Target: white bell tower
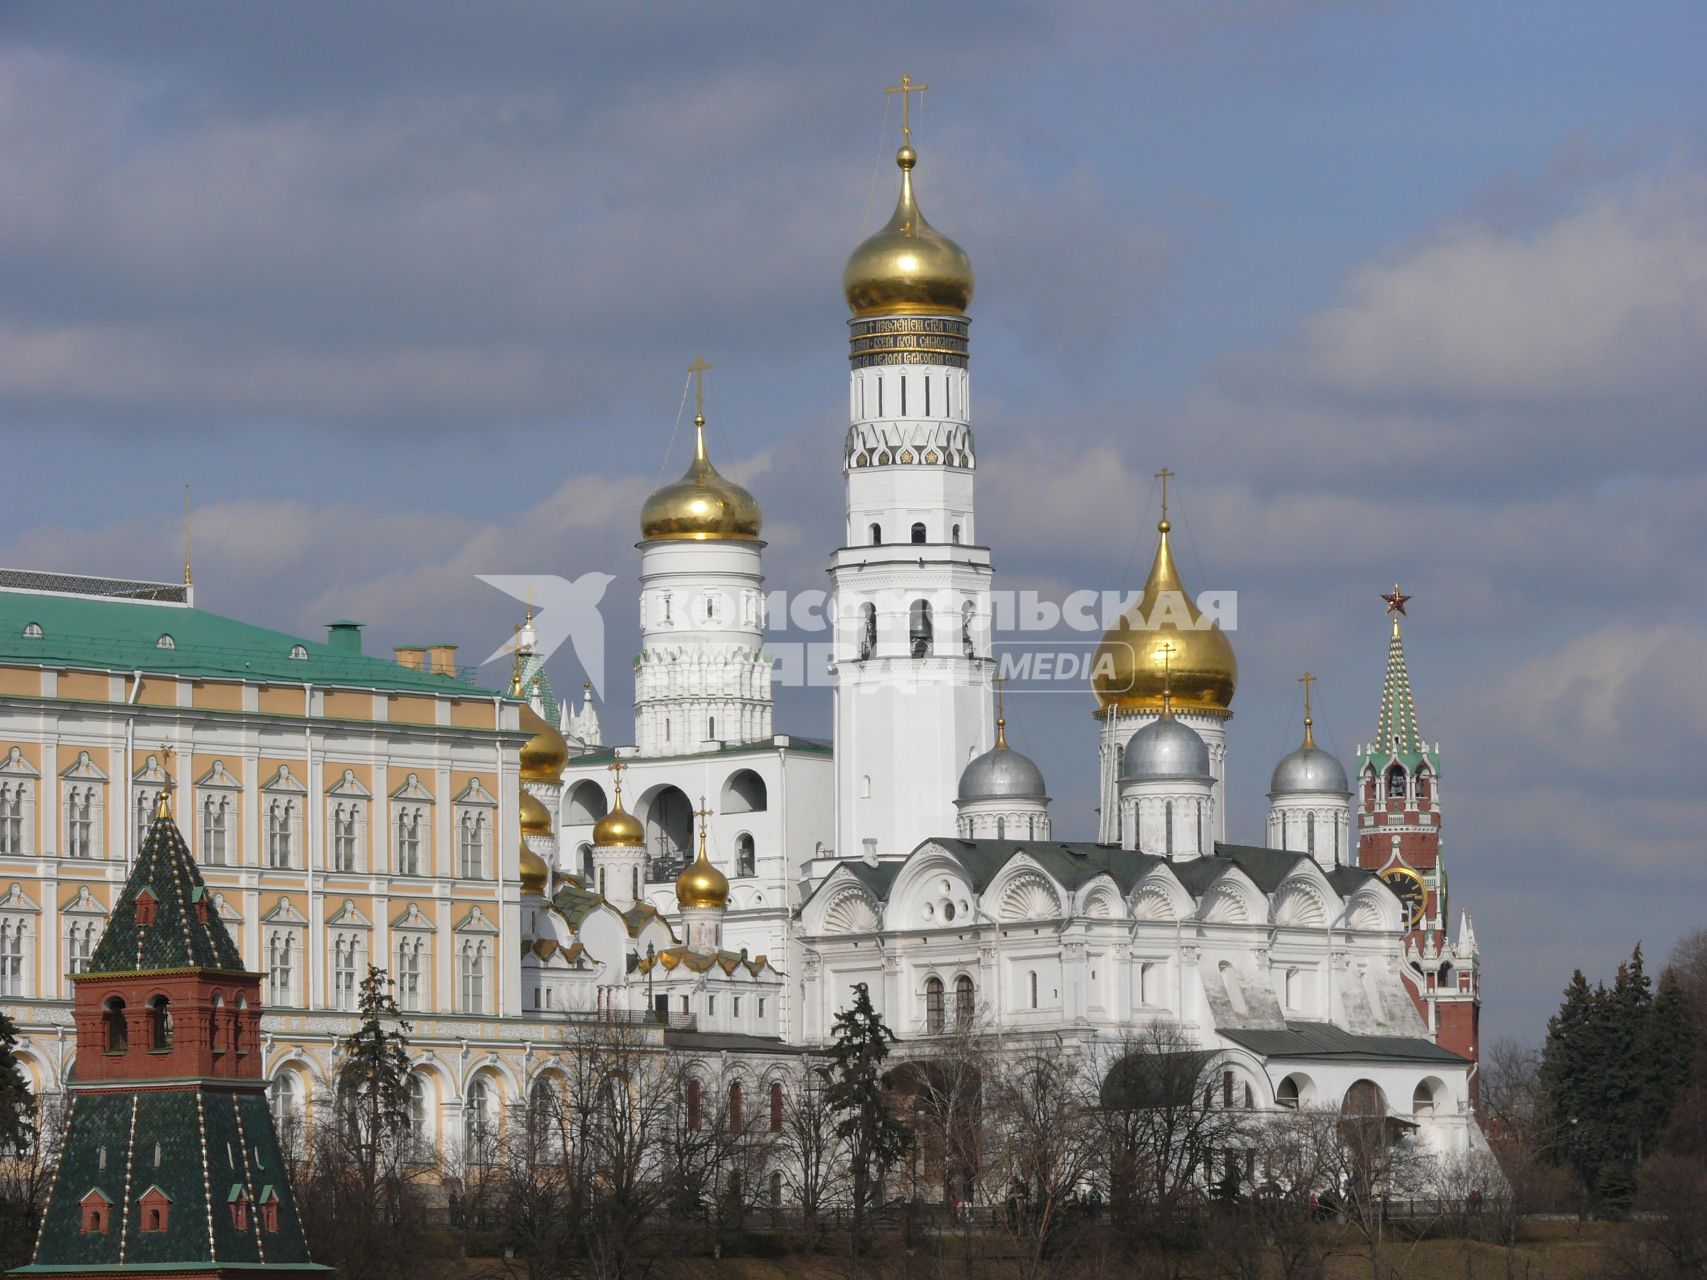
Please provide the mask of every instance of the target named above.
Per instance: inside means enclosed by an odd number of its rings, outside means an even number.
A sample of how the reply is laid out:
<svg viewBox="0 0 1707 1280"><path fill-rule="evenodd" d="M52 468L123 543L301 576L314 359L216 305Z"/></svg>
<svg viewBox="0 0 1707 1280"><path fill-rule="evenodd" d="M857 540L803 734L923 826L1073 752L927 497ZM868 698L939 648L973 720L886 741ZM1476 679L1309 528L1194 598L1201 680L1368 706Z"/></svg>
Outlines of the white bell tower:
<svg viewBox="0 0 1707 1280"><path fill-rule="evenodd" d="M991 748L993 654L990 643L990 553L978 543L974 499L975 448L970 424L967 309L973 290L972 266L963 250L928 224L915 203L911 176L917 159L911 143L907 101L924 87L902 76L904 144L897 155L902 190L889 224L853 251L843 276L850 311L850 428L845 443L846 543L831 558L836 622L832 662L838 857L907 853L924 838L955 833L957 783L969 762Z"/></svg>

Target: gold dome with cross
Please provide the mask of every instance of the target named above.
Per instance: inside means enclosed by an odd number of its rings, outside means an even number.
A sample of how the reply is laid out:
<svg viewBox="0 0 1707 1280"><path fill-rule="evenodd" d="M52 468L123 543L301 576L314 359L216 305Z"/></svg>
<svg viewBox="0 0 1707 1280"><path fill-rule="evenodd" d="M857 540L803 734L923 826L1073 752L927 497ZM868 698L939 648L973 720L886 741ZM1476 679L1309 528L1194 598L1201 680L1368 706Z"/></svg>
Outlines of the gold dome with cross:
<svg viewBox="0 0 1707 1280"><path fill-rule="evenodd" d="M760 535L763 517L759 502L749 491L722 476L709 459L706 447L702 375L713 367L700 356L687 370L695 377L695 454L682 478L658 488L647 498L640 517L644 539L723 540L756 540Z"/></svg>

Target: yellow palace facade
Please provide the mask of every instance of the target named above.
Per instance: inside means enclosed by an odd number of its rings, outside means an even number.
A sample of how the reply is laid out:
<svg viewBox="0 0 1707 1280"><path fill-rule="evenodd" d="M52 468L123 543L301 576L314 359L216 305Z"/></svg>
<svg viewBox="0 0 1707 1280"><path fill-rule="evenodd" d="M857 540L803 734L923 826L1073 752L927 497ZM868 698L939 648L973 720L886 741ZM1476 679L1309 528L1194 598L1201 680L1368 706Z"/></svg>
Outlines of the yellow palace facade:
<svg viewBox="0 0 1707 1280"><path fill-rule="evenodd" d="M538 1022L522 1023L519 856L524 703L475 687L456 672L448 646L399 651L397 661L363 655L357 624L333 623L323 643L270 631L195 609L190 587L0 571L0 1000L20 1028L20 1053L38 1093L53 1093L73 1070L69 975L86 964L169 774L180 825L248 967L263 975L265 1050L278 1110L305 1112L328 1087L337 1037L347 1032L369 961L391 970L415 1031L421 1137L449 1137L472 1093L480 1108L499 1108L527 1088L529 1041L543 1038Z"/></svg>

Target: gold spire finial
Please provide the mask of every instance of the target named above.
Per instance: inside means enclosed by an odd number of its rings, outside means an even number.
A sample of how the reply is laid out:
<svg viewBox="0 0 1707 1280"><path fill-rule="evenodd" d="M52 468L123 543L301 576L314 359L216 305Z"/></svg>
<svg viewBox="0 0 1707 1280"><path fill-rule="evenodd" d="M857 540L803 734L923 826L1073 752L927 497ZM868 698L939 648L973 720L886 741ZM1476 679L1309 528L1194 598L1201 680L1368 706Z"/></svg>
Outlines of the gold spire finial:
<svg viewBox="0 0 1707 1280"><path fill-rule="evenodd" d="M1298 679L1304 690L1304 732L1303 747L1310 747L1317 746L1313 737L1313 721L1311 705L1311 688L1317 678L1311 673L1307 671Z"/></svg>
<svg viewBox="0 0 1707 1280"><path fill-rule="evenodd" d="M1154 475L1161 482L1161 516L1158 526L1158 530L1165 534L1172 528L1168 518L1168 497L1167 490L1168 480L1177 474L1165 466Z"/></svg>
<svg viewBox="0 0 1707 1280"><path fill-rule="evenodd" d="M621 775L629 766L618 757L608 767L613 776L613 786L616 806L620 808L622 787L621 780Z"/></svg>
<svg viewBox="0 0 1707 1280"><path fill-rule="evenodd" d="M993 681L996 703L996 747L1007 747L1007 742L1005 736L1005 719L1003 693L1003 686L1006 682L1006 678L998 670L993 677Z"/></svg>
<svg viewBox="0 0 1707 1280"><path fill-rule="evenodd" d="M1160 645L1157 650L1163 657L1164 669L1161 718L1173 718L1171 699L1171 660L1176 648L1170 641Z"/></svg>
<svg viewBox="0 0 1707 1280"><path fill-rule="evenodd" d="M176 785L170 766L175 757L175 751L170 745L162 743L160 747L165 775L165 779L158 797L153 816L155 821L172 820L172 794Z"/></svg>
<svg viewBox="0 0 1707 1280"><path fill-rule="evenodd" d="M183 581L185 586L192 586L191 559L190 519L190 485L186 482L184 489L183 531L184 551L184 576Z"/></svg>
<svg viewBox="0 0 1707 1280"><path fill-rule="evenodd" d="M910 147L911 132L910 127L910 98L913 93L922 93L929 89L927 85L914 82L906 72L901 75L899 85L885 88L886 95L901 94L903 105L902 129L904 142L904 147Z"/></svg>

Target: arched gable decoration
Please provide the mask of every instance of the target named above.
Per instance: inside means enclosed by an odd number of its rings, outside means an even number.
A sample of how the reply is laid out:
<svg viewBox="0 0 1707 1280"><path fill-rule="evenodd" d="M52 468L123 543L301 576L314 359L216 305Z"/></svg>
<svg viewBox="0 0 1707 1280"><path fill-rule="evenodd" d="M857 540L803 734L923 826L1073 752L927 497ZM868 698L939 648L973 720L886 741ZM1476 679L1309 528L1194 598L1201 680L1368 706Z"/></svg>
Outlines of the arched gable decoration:
<svg viewBox="0 0 1707 1280"><path fill-rule="evenodd" d="M1013 877L998 893L997 918L1008 922L1058 919L1061 914L1060 899L1050 882L1039 872L1026 870Z"/></svg>
<svg viewBox="0 0 1707 1280"><path fill-rule="evenodd" d="M879 927L879 915L875 903L864 890L850 886L836 892L824 911L823 928L826 933L874 933Z"/></svg>

